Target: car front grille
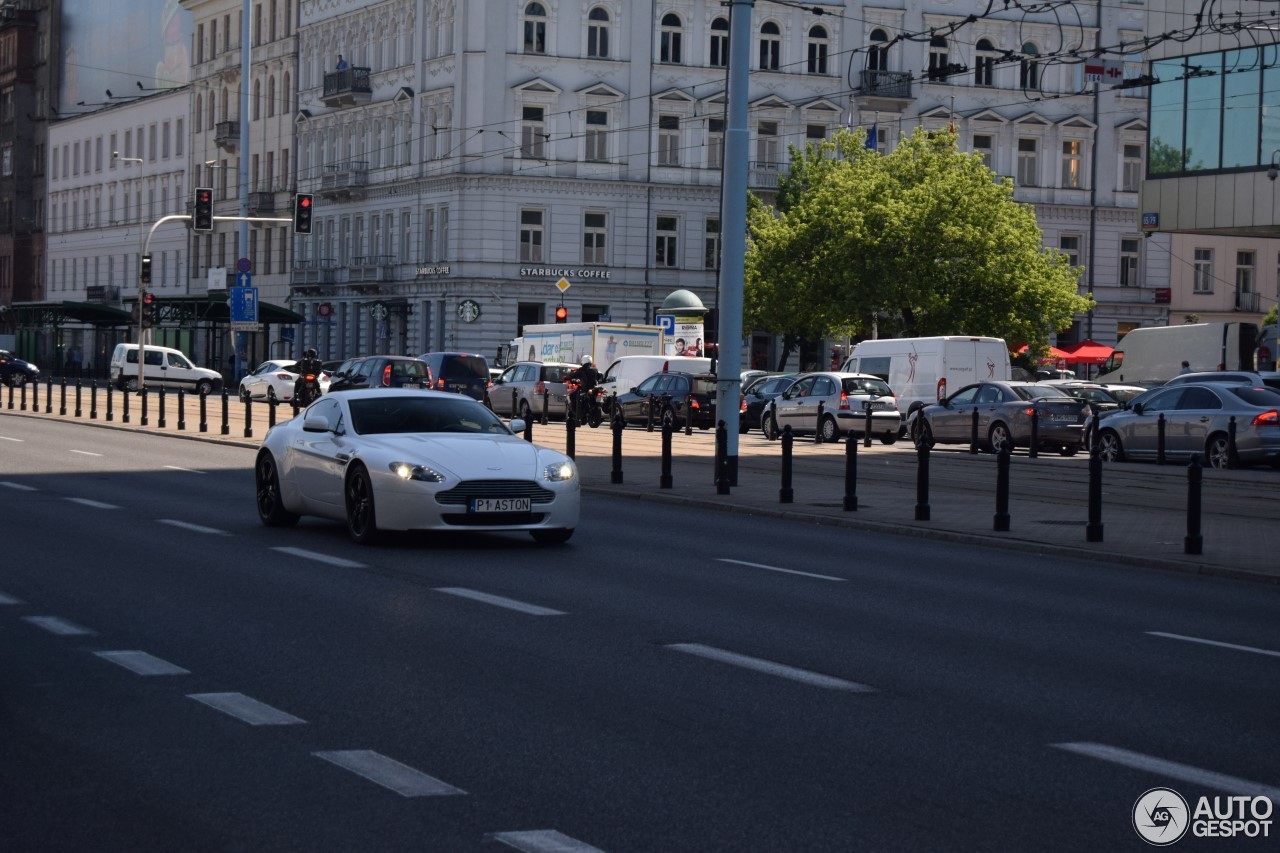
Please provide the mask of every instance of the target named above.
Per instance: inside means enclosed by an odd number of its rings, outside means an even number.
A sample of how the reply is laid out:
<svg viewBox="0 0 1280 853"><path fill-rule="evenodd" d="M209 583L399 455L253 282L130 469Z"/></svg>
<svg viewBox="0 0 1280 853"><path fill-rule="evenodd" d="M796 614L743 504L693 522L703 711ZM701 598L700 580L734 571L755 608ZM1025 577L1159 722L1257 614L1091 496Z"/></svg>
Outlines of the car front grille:
<svg viewBox="0 0 1280 853"><path fill-rule="evenodd" d="M554 500L554 493L532 481L510 480L470 480L437 494L435 499L439 504L466 506L471 498L529 497L532 504L548 504Z"/></svg>

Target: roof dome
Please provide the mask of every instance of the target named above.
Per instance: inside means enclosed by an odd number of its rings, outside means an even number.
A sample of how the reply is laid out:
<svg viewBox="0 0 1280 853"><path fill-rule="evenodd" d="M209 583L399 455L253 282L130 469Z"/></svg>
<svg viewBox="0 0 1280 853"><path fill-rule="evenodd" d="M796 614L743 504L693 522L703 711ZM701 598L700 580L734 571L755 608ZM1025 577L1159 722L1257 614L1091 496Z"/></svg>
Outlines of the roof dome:
<svg viewBox="0 0 1280 853"><path fill-rule="evenodd" d="M660 309L663 313L688 314L697 314L704 313L708 310L697 296L689 290L682 289L671 292L664 300Z"/></svg>

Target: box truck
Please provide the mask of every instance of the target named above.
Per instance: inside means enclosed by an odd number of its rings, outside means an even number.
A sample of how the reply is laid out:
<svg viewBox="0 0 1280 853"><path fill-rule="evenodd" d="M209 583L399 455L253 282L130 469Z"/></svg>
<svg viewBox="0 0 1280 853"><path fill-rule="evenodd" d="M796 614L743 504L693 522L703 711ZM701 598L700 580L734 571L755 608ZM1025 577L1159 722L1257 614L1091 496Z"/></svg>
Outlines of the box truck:
<svg viewBox="0 0 1280 853"><path fill-rule="evenodd" d="M896 396L899 409L905 414L916 407L935 403L966 385L985 380L1005 381L1011 379L1011 366L1008 348L1003 339L992 337L963 336L926 337L866 340L856 344L842 366L842 371L874 375L886 381Z"/></svg>
<svg viewBox="0 0 1280 853"><path fill-rule="evenodd" d="M1259 326L1248 322L1218 322L1208 323L1142 327L1131 330L1121 338L1095 381L1102 383L1160 385L1179 374L1185 360L1193 372L1225 370L1253 370L1255 353L1259 338Z"/></svg>
<svg viewBox="0 0 1280 853"><path fill-rule="evenodd" d="M590 355L601 372L620 357L634 355L661 355L664 350L664 331L657 326L594 321L590 322L529 325L525 326L521 337L513 339L504 352L502 361L506 366L519 361L559 362L579 364L584 356Z"/></svg>

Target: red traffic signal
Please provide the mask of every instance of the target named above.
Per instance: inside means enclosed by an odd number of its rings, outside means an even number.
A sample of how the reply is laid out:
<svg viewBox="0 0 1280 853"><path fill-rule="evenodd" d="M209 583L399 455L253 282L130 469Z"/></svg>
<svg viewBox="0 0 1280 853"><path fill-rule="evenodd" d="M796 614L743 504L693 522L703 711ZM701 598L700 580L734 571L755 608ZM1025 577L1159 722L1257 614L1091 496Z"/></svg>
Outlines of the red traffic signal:
<svg viewBox="0 0 1280 853"><path fill-rule="evenodd" d="M213 188L197 188L195 191L192 226L195 231L213 231Z"/></svg>
<svg viewBox="0 0 1280 853"><path fill-rule="evenodd" d="M140 325L144 328L151 327L155 322L157 310L157 304L155 294L150 291L143 291L141 295L139 313Z"/></svg>
<svg viewBox="0 0 1280 853"><path fill-rule="evenodd" d="M562 304L556 308L555 315L555 323L566 323L568 318L568 309Z"/></svg>
<svg viewBox="0 0 1280 853"><path fill-rule="evenodd" d="M312 234L313 195L308 193L295 193L294 215L293 217L294 225L295 234Z"/></svg>

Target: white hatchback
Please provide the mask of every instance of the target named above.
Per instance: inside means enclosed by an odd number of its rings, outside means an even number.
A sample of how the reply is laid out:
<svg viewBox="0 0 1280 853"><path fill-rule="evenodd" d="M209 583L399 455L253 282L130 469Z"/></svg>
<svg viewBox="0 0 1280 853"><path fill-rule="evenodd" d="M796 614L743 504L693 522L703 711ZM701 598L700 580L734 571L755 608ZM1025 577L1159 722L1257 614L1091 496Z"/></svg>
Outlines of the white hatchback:
<svg viewBox="0 0 1280 853"><path fill-rule="evenodd" d="M794 384L773 401L762 417L762 429L767 439L776 439L785 427L790 426L793 435L820 433L824 442L835 442L844 434L860 438L865 436L868 411L871 416L871 434L887 445L896 442L902 433L903 420L893 392L885 381L873 375L839 372L820 372L801 375Z"/></svg>
<svg viewBox="0 0 1280 853"><path fill-rule="evenodd" d="M269 360L258 366L255 370L243 377L239 385L239 396L241 400L260 399L278 403L292 401L298 377L296 360ZM330 382L329 376L322 373L319 380L322 393L328 393Z"/></svg>

